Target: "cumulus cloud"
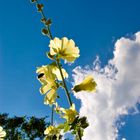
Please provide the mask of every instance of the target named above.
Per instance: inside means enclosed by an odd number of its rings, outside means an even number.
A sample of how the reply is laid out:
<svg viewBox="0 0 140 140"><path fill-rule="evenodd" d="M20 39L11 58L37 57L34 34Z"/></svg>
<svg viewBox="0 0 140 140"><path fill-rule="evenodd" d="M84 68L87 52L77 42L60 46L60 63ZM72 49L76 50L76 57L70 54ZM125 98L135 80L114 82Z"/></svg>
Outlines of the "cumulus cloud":
<svg viewBox="0 0 140 140"><path fill-rule="evenodd" d="M82 81L85 76L90 74L93 75L97 83L97 89L96 93L91 93L81 92L74 95L81 100L82 107L81 105L80 112L81 116L87 116L90 125L86 129L84 133L83 140L116 140L118 136L118 126L116 123L121 115L128 115L132 107L137 113L136 104L140 102L140 73L139 75L140 69L140 31L131 38L127 38L121 37L115 44L114 55L113 59L109 60L107 65L103 68L100 67L100 62L98 57L94 63L93 68L85 68L77 67L74 71L74 75L73 75L75 83L77 84ZM122 139L125 140L125 138Z"/></svg>

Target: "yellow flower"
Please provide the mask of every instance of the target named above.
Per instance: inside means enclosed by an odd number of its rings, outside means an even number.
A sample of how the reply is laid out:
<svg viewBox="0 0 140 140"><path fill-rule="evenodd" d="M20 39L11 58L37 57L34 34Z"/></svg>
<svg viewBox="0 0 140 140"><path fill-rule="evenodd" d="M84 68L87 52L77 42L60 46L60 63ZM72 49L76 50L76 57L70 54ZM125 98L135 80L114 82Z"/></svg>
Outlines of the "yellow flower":
<svg viewBox="0 0 140 140"><path fill-rule="evenodd" d="M61 75L59 70L57 66L55 65L57 64L51 64L49 65L48 65L37 68L37 71L35 71L39 74L38 78L41 83L41 84L45 85L44 84L46 85L46 83L49 84L53 86L55 85L52 85L54 83L56 79L57 80L62 81ZM68 78L68 75L65 69L62 68L62 71L64 78Z"/></svg>
<svg viewBox="0 0 140 140"><path fill-rule="evenodd" d="M37 71L35 71L39 74L38 76L38 80L40 81L42 85L40 89L40 93L42 94L46 94L47 93L46 97L45 95L44 103L47 104L51 104L55 103L55 101L57 97L57 93L56 93L58 86L57 82L56 81L56 80L60 80L60 81L62 80L60 72L56 65L57 64L52 63L52 64L44 66L37 68ZM67 72L63 69L62 70L62 71L64 78L67 78L68 76Z"/></svg>
<svg viewBox="0 0 140 140"><path fill-rule="evenodd" d="M79 48L75 46L75 42L71 39L69 40L65 37L64 37L61 39L60 39L56 37L52 40L51 40L49 45L50 49L50 55L54 56L55 55L59 58L63 59L69 62L73 62L74 60L80 56L79 53Z"/></svg>
<svg viewBox="0 0 140 140"><path fill-rule="evenodd" d="M60 132L59 129L58 129L54 126L49 126L49 128L48 126L44 132L45 135L51 136L55 135L59 135Z"/></svg>
<svg viewBox="0 0 140 140"><path fill-rule="evenodd" d="M47 92L53 88L56 88L57 87L55 81L56 77L55 74L52 73L52 70L53 66L51 65L46 65L48 66L43 66L38 68L36 72L39 74L38 77L39 81L41 82L42 86L40 89L40 92L43 94L47 93Z"/></svg>
<svg viewBox="0 0 140 140"><path fill-rule="evenodd" d="M71 104L73 105L68 109L61 108L62 113L64 113L64 115L62 117L66 119L68 123L72 123L74 120L77 114L78 114L75 108L75 104Z"/></svg>
<svg viewBox="0 0 140 140"><path fill-rule="evenodd" d="M6 135L6 133L0 125L0 140L4 140L4 138Z"/></svg>
<svg viewBox="0 0 140 140"><path fill-rule="evenodd" d="M75 86L74 86L73 90L76 92L84 91L93 92L91 91L96 91L96 87L97 85L92 76L87 76L81 83Z"/></svg>
<svg viewBox="0 0 140 140"><path fill-rule="evenodd" d="M42 85L40 89L40 93L42 94L46 94L45 98L44 99L44 104L50 104L50 105L54 103L55 103L56 97L57 99L57 95L56 91L58 87L56 81L55 83L56 77L56 75L52 73L52 70L54 66L52 65L46 65L48 66L43 66L38 68L36 72L39 74L38 77L38 78Z"/></svg>

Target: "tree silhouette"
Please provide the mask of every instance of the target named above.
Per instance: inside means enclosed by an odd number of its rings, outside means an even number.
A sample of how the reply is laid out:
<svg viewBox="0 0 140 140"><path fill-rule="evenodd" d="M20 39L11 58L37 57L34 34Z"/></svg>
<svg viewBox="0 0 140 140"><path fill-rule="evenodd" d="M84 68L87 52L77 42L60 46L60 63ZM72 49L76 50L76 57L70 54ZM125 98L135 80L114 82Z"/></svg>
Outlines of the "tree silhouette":
<svg viewBox="0 0 140 140"><path fill-rule="evenodd" d="M24 116L22 117L13 116L15 117L9 117L9 115L7 114L0 114L0 124L6 132L6 135L5 140L36 140L34 139L42 140L44 137L44 131L46 127L50 125L50 123L45 121L47 117L39 118L33 117L35 116L29 117Z"/></svg>

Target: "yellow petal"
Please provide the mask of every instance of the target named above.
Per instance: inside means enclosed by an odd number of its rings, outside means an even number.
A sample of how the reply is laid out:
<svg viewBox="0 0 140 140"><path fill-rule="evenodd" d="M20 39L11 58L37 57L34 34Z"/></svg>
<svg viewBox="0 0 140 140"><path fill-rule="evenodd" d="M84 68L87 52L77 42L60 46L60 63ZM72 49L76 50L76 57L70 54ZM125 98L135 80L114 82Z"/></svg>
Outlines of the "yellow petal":
<svg viewBox="0 0 140 140"><path fill-rule="evenodd" d="M73 105L70 107L70 109L75 110L75 104L71 104Z"/></svg>
<svg viewBox="0 0 140 140"><path fill-rule="evenodd" d="M52 87L48 84L44 85L40 88L40 93L43 94L47 93L51 88Z"/></svg>
<svg viewBox="0 0 140 140"><path fill-rule="evenodd" d="M37 68L37 71L35 71L39 74L43 74L46 76L43 76L44 81L45 79L47 82L51 82L55 80L55 76L52 72L52 70L54 66L52 64L48 65L44 66L44 65L41 67ZM42 78L41 78L41 79L42 79Z"/></svg>
<svg viewBox="0 0 140 140"><path fill-rule="evenodd" d="M55 89L51 89L47 94L44 99L44 104L48 104L46 105L50 104L51 105L56 102L57 96L56 90Z"/></svg>
<svg viewBox="0 0 140 140"><path fill-rule="evenodd" d="M51 136L59 134L59 130L54 126L49 126L49 128L48 126L44 132L45 135Z"/></svg>
<svg viewBox="0 0 140 140"><path fill-rule="evenodd" d="M57 54L59 51L60 49L61 51L61 46L62 42L59 38L55 37L54 40L51 40L49 45L50 49L50 54L53 55Z"/></svg>
<svg viewBox="0 0 140 140"><path fill-rule="evenodd" d="M61 76L60 71L56 66L52 71L56 76L59 81L62 81L62 77ZM65 69L62 69L62 71L64 79L67 78L68 78L68 74Z"/></svg>
<svg viewBox="0 0 140 140"><path fill-rule="evenodd" d="M77 114L78 114L76 110L75 111L75 106L73 103L72 106L68 109L61 108L61 110L64 114L62 117L66 119L68 123L72 123L75 119Z"/></svg>
<svg viewBox="0 0 140 140"><path fill-rule="evenodd" d="M72 62L81 55L79 55L79 51L78 47L76 47L74 42L71 38L71 40L68 40L68 39L64 37L64 38L61 39L66 43L62 43L64 44L63 47L63 54L61 54L61 56L62 58L67 60L68 62Z"/></svg>

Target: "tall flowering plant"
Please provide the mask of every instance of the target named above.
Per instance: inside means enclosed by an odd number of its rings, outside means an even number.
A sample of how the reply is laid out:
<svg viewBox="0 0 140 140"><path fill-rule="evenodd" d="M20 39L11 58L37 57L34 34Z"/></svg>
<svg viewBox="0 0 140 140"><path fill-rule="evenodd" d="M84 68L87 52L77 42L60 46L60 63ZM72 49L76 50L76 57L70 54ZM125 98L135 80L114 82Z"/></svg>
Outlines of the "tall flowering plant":
<svg viewBox="0 0 140 140"><path fill-rule="evenodd" d="M82 140L83 132L86 127L88 127L88 124L86 116L82 117L79 116L79 114L76 109L75 106L74 102L72 101L70 92L69 92L67 84L65 80L69 76L67 72L63 67L60 61L64 61L72 63L80 56L80 51L73 40L66 37L61 38L55 37L53 37L50 28L52 22L51 19L47 18L44 13L43 9L44 5L38 2L40 1L36 0L31 0L31 2L36 4L37 10L41 15L41 21L44 25L44 27L41 31L43 35L47 36L50 40L50 42L48 46L49 52L47 52L47 57L52 60L52 63L37 68L36 72L38 75L38 79L41 84L40 91L41 95L45 95L44 100L44 104L48 105L50 106L52 110L51 119L51 124L44 132L45 136L44 140L57 140L61 139L61 135L67 132L71 132L75 137L76 140ZM89 75L79 84L74 86L71 91L75 94L78 92L83 91L89 91L87 92L95 91L96 87L96 83L93 78L93 77ZM61 97L57 94L59 88L61 88L65 91L69 105L69 108L62 107L58 104L57 99L61 100ZM54 117L54 112L58 114L59 114L59 116L65 120L63 123L57 125L57 126L54 124L53 115Z"/></svg>

